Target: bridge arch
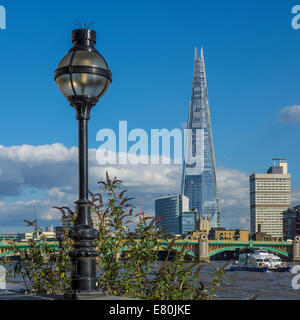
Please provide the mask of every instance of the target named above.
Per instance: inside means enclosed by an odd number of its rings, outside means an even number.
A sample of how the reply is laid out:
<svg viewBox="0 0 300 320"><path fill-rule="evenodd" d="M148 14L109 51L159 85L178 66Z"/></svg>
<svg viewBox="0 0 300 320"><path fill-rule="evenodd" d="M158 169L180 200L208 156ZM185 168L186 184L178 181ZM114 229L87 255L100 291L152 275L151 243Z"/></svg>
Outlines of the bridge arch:
<svg viewBox="0 0 300 320"><path fill-rule="evenodd" d="M187 249L186 250L186 254L193 257L196 257L195 253ZM182 251L183 248L181 247L172 246L171 249L175 251ZM168 246L164 245L161 245L162 248L167 249L168 249Z"/></svg>
<svg viewBox="0 0 300 320"><path fill-rule="evenodd" d="M270 247L266 247L262 246L258 247L244 246L232 246L230 247L226 247L216 250L209 252L209 257L211 257L220 253L228 251L234 251L237 249L251 249L255 250L260 249L264 249L270 251L271 251L280 255L282 255L286 257L290 257L288 253L281 250Z"/></svg>

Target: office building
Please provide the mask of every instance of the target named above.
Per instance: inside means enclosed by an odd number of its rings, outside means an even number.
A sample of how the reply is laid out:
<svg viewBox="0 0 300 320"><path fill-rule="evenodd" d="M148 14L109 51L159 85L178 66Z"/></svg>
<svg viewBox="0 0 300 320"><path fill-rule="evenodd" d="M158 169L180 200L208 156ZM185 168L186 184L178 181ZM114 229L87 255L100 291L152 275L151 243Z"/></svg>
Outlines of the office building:
<svg viewBox="0 0 300 320"><path fill-rule="evenodd" d="M37 240L43 240L41 239L48 241L57 241L56 234L53 230L53 232L48 232L44 231L46 232L37 232L23 233L21 237L20 241L24 242L28 242L34 239Z"/></svg>
<svg viewBox="0 0 300 320"><path fill-rule="evenodd" d="M212 240L221 240L226 241L224 240L231 241L243 241L248 242L249 240L249 231L247 230L242 230L238 229L234 230L227 230L224 228L211 228L210 232L209 233L209 239Z"/></svg>
<svg viewBox="0 0 300 320"><path fill-rule="evenodd" d="M19 241L21 239L22 235L23 234L13 233L1 233L0 236L0 242L3 241L3 242L10 241Z"/></svg>
<svg viewBox="0 0 300 320"><path fill-rule="evenodd" d="M99 230L100 222L100 218L96 213L92 213L94 214L91 214L91 218L93 223L93 227L97 230Z"/></svg>
<svg viewBox="0 0 300 320"><path fill-rule="evenodd" d="M283 212L283 234L284 240L294 240L296 236L300 236L300 205L291 208L289 208Z"/></svg>
<svg viewBox="0 0 300 320"><path fill-rule="evenodd" d="M211 227L221 227L221 222L220 209L218 192L216 174L215 158L214 153L212 132L209 106L208 99L203 49L201 49L201 59L196 48L195 52L194 69L192 91L192 95L189 109L188 132L186 139L185 158L183 169L182 186L182 193L189 198L189 208L191 212L194 208L198 213L198 217L202 214L208 214L210 217L210 223Z"/></svg>
<svg viewBox="0 0 300 320"><path fill-rule="evenodd" d="M45 232L54 232L54 228L52 224L48 227L45 227Z"/></svg>
<svg viewBox="0 0 300 320"><path fill-rule="evenodd" d="M197 222L196 211L189 211L185 212L182 212L180 219L181 229L180 235L181 234L185 234L189 232L194 231L196 228Z"/></svg>
<svg viewBox="0 0 300 320"><path fill-rule="evenodd" d="M288 172L287 161L284 159L273 159L274 165L265 173L257 173L251 174L249 178L250 182L250 229L251 235L255 235L260 227L260 232L265 233L274 238L283 238L283 227L282 212L286 210L290 207L290 182L291 176Z"/></svg>
<svg viewBox="0 0 300 320"><path fill-rule="evenodd" d="M93 227L98 231L99 231L101 227L102 231L104 229L109 230L109 220L108 216L104 216L103 213L100 213L99 215L96 213L92 213L91 216L93 224Z"/></svg>
<svg viewBox="0 0 300 320"><path fill-rule="evenodd" d="M272 235L261 231L261 226L259 223L258 227L258 231L255 233L251 235L251 239L255 241L278 241L279 238L275 237L273 239Z"/></svg>
<svg viewBox="0 0 300 320"><path fill-rule="evenodd" d="M158 227L164 230L164 234L168 233L178 235L184 232L192 231L195 226L195 212L191 212L189 209L189 199L185 196L181 194L176 195L170 195L161 197L155 200L155 216L158 220Z"/></svg>

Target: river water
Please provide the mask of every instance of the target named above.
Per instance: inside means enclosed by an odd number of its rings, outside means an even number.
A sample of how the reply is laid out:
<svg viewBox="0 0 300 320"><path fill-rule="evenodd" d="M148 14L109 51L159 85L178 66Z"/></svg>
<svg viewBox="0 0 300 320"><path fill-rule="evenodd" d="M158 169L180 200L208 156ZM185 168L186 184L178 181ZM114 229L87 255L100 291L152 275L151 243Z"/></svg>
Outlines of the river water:
<svg viewBox="0 0 300 320"><path fill-rule="evenodd" d="M234 272L226 272L223 279L223 282L220 287L216 291L217 297L213 299L222 300L248 300L255 296L257 300L300 300L300 289L296 290L292 288L292 280L296 275L289 272L278 273L274 272L262 273L258 272L236 271ZM212 262L204 265L200 272L199 277L204 284L210 282L217 267L224 265L227 261L212 261ZM25 288L21 277L15 278L7 278L7 282L6 286L8 290L17 290ZM289 263L289 266L293 267L297 263ZM300 285L300 280L298 282Z"/></svg>
<svg viewBox="0 0 300 320"><path fill-rule="evenodd" d="M257 300L271 300L275 299L280 300L300 300L300 289L296 290L292 288L292 279L297 275L290 272L284 272L280 273L274 272L268 272L264 273L259 272L237 271L229 272L231 271L225 273L224 280L219 289L216 290L217 297L214 299L229 300L244 300L250 299L255 296L257 296ZM209 282L213 273L215 272L215 268L224 265L227 261L212 261L212 262L204 266L200 273L200 277L205 283ZM289 267L293 267L297 263L288 263ZM299 285L300 281L298 281Z"/></svg>

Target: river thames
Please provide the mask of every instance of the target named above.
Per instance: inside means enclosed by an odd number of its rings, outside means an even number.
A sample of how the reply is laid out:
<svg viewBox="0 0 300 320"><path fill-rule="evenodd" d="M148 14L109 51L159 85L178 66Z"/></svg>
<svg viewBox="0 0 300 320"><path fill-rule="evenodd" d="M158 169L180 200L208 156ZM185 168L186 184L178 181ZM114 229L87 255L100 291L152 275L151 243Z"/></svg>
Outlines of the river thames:
<svg viewBox="0 0 300 320"><path fill-rule="evenodd" d="M245 300L250 299L255 296L257 300L268 300L272 299L283 300L296 300L300 299L300 289L298 290L293 289L292 284L292 279L297 275L290 272L284 272L280 273L274 272L268 272L264 273L258 272L236 271L230 272L231 271L225 273L224 280L219 289L216 290L217 297L214 299L228 300L232 300L240 299ZM212 261L212 262L204 266L200 273L200 277L205 282L209 281L216 267L219 267L226 263L226 261ZM292 267L297 264L300 265L299 263L290 263L287 264Z"/></svg>
<svg viewBox="0 0 300 320"><path fill-rule="evenodd" d="M300 289L296 290L292 288L292 279L297 275L290 272L284 272L282 273L272 272L263 273L257 272L237 271L231 272L225 272L221 286L215 292L217 296L213 299L220 300L247 300L256 297L257 300L300 300ZM226 263L226 261L212 261L212 262L204 265L200 272L199 277L201 281L205 284L210 282L216 269ZM8 277L6 286L8 290L16 290L25 289L25 287L21 277L14 278ZM287 263L292 267L298 263ZM300 280L298 282L300 285Z"/></svg>

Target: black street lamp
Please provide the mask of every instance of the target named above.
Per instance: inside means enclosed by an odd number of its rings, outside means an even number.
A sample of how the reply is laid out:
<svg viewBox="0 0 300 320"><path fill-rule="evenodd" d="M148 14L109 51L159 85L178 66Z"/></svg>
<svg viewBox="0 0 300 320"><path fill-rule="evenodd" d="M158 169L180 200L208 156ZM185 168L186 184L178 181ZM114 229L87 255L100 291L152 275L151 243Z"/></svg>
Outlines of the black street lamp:
<svg viewBox="0 0 300 320"><path fill-rule="evenodd" d="M90 118L90 110L104 94L108 88L111 82L111 73L105 60L94 47L96 40L96 31L88 29L77 29L72 31L72 38L73 46L65 57L60 62L55 72L55 80L60 90L74 108L76 112L76 117L79 126L78 143L79 179L79 199L76 203L78 214L74 226L70 231L70 235L74 242L74 248L70 253L72 265L72 292L64 294L66 299L79 299L88 296L93 296L97 293L96 289L96 258L99 254L95 249L95 241L99 233L93 227L90 211L91 203L88 198L88 121Z"/></svg>

